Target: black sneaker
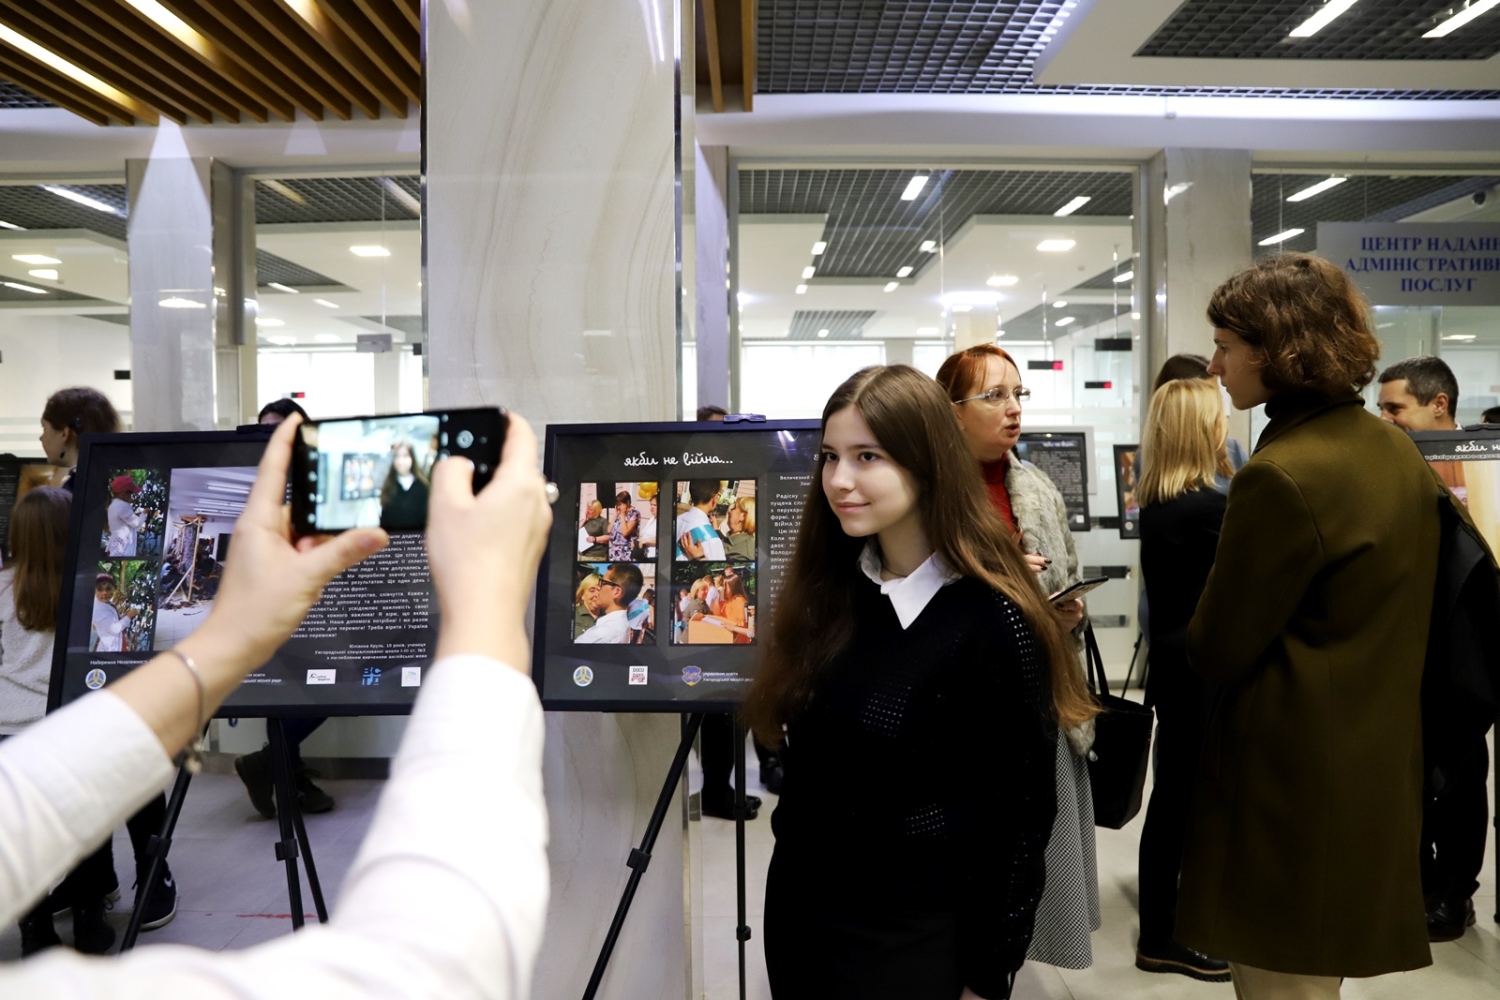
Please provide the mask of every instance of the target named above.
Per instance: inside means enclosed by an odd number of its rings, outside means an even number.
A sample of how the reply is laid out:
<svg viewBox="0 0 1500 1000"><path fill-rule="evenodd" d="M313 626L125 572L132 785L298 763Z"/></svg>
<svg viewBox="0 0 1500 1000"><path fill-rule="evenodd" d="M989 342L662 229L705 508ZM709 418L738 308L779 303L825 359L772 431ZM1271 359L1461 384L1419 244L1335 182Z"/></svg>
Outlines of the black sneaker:
<svg viewBox="0 0 1500 1000"><path fill-rule="evenodd" d="M1175 973L1206 982L1229 982L1231 978L1228 963L1224 960L1213 958L1179 943L1174 940L1151 946L1138 943L1136 954L1136 967L1144 971L1156 973Z"/></svg>
<svg viewBox="0 0 1500 1000"><path fill-rule="evenodd" d="M62 885L47 896L46 904L49 912L55 917L66 913L73 907L73 900L70 893L66 892ZM106 904L113 904L119 901L121 896L117 878L111 888L104 894L103 898Z"/></svg>
<svg viewBox="0 0 1500 1000"><path fill-rule="evenodd" d="M319 773L313 770L305 767L298 770L296 774L296 785L300 799L302 814L314 814L330 812L336 804L331 796L312 782L311 777Z"/></svg>
<svg viewBox="0 0 1500 1000"><path fill-rule="evenodd" d="M104 916L106 905L102 898L91 903L72 908L74 946L77 951L87 954L99 955L106 954L115 941L115 930L106 923Z"/></svg>
<svg viewBox="0 0 1500 1000"><path fill-rule="evenodd" d="M157 929L172 921L176 913L177 891L173 877L167 864L163 861L156 881L146 891L142 905L144 913L141 927L143 931ZM137 884L143 879L146 873L146 866L138 867Z"/></svg>
<svg viewBox="0 0 1500 1000"><path fill-rule="evenodd" d="M245 786L252 805L260 815L268 819L275 818L276 812L273 781L269 761L269 754L266 748L262 750L236 758L234 762L235 769Z"/></svg>
<svg viewBox="0 0 1500 1000"><path fill-rule="evenodd" d="M21 943L21 953L24 958L60 944L60 939L56 932L50 912L49 914L27 916L20 921Z"/></svg>

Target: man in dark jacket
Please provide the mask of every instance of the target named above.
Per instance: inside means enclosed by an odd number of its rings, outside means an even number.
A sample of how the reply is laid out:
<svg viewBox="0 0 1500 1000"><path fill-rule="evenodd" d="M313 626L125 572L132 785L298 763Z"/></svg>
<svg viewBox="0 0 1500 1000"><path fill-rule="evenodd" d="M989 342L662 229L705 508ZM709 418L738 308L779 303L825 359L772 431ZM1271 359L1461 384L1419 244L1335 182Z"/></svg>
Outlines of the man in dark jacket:
<svg viewBox="0 0 1500 1000"><path fill-rule="evenodd" d="M1469 726L1445 728L1445 734L1460 730L1444 756L1445 764L1435 782L1433 772L1433 739L1442 733L1425 732L1428 755L1428 779L1424 801L1421 860L1429 939L1434 942L1457 940L1475 920L1472 896L1479 887L1478 874L1482 868L1489 823L1488 779L1489 753L1483 732ZM1435 356L1409 358L1390 366L1379 376L1381 418L1410 432L1459 430L1453 414L1458 405L1459 391L1455 376L1447 364Z"/></svg>

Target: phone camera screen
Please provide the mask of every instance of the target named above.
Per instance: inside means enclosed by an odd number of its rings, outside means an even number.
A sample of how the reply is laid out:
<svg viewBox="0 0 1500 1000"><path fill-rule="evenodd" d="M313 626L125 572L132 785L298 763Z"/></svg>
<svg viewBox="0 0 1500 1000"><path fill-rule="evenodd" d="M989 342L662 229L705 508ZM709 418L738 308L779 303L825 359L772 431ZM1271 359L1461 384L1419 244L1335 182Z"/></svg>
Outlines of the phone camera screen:
<svg viewBox="0 0 1500 1000"><path fill-rule="evenodd" d="M426 523L431 468L440 456L438 415L418 414L351 420L326 421L303 427L303 439L312 470L309 499L314 510L316 531L333 531L377 526L392 530L420 530Z"/></svg>

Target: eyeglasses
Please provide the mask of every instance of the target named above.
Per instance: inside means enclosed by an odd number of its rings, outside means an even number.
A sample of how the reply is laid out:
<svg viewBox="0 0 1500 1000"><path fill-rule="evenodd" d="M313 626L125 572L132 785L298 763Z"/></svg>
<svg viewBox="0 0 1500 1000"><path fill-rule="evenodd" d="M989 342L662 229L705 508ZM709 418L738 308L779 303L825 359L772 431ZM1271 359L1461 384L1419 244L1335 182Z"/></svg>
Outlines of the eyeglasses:
<svg viewBox="0 0 1500 1000"><path fill-rule="evenodd" d="M997 387L978 395L955 401L957 403L962 403L979 400L991 406L1000 406L1013 398L1019 404L1023 404L1031 397L1031 391L1023 387L1018 387L1012 392L1003 387Z"/></svg>

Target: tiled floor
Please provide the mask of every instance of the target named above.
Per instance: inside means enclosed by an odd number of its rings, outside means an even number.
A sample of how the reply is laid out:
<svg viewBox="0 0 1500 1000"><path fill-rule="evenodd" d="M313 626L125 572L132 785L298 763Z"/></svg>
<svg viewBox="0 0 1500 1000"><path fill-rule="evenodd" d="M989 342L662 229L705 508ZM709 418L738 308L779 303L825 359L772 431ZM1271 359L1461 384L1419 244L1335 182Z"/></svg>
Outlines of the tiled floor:
<svg viewBox="0 0 1500 1000"><path fill-rule="evenodd" d="M179 889L177 918L163 928L141 934L139 945L168 942L190 944L214 950L245 947L290 932L290 910L283 865L275 860L274 847L280 833L276 821L263 820L252 808L238 777L204 773L192 780L168 858ZM334 812L305 818L312 852L326 899L331 903L367 827L383 781L319 781L339 803ZM133 900L134 867L129 839L122 827L114 837L114 857L123 895L108 919L122 937ZM20 957L19 931L14 925L0 929L0 961ZM315 920L311 894L303 878L304 913ZM62 916L56 922L64 942L70 940L70 919Z"/></svg>
<svg viewBox="0 0 1500 1000"><path fill-rule="evenodd" d="M164 928L142 935L141 945L174 941L212 949L243 948L291 931L283 868L272 854L278 826L253 812L236 777L204 774L193 780L170 858L180 889L178 918ZM1019 1000L1180 1000L1233 996L1231 987L1138 972L1132 964L1136 928L1134 872L1140 818L1123 831L1099 830L1099 853L1104 925L1094 937L1095 963L1090 970L1072 971L1030 964L1022 968L1014 996ZM1480 921L1459 942L1433 946L1434 966L1417 973L1347 982L1342 995L1349 1000L1474 1000L1500 997L1500 929L1493 920L1495 879L1492 844L1476 903ZM712 1000L731 1000L738 995L737 944L735 938L734 825L709 818L702 826L705 995ZM377 781L321 781L339 803L332 813L306 818L326 897L332 902L367 825L382 784ZM759 788L753 754L749 754L752 790L766 800L758 819L747 824L747 915L753 934L747 945L747 998L769 1000L761 948L764 875L773 848L768 819L776 799ZM123 830L116 833L115 854L125 896L109 919L121 934L129 915L131 870L129 842ZM19 957L19 934L13 926L0 929L0 961ZM313 906L304 884L304 912L312 919ZM68 920L61 918L58 931L68 940Z"/></svg>

